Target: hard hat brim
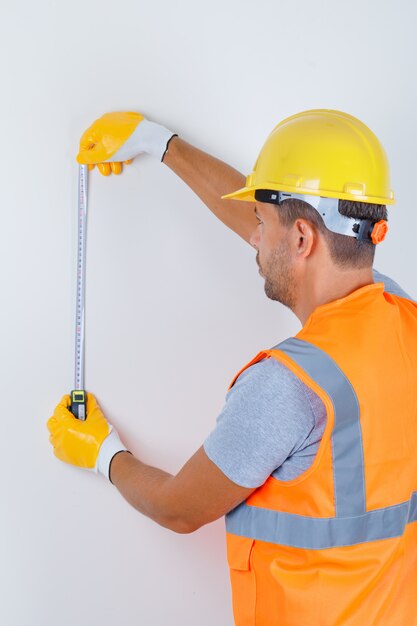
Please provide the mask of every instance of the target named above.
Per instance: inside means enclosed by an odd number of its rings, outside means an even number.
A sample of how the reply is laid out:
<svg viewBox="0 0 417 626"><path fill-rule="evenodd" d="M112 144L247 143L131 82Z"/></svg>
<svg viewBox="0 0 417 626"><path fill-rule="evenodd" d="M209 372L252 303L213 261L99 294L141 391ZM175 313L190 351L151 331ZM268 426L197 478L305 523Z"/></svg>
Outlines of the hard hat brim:
<svg viewBox="0 0 417 626"><path fill-rule="evenodd" d="M255 195L256 187L244 187L233 192L222 196L221 199L231 199L247 201L255 202Z"/></svg>
<svg viewBox="0 0 417 626"><path fill-rule="evenodd" d="M247 186L225 195L220 198L224 199L237 200L251 202L255 202L255 191L262 188L277 191L283 191L285 192L341 199L352 201L361 202L384 205L391 205L395 203L394 197L388 198L383 198L379 197L358 195L350 193L343 193L324 190L316 191L311 189L307 189L285 185L266 184L261 187L257 185Z"/></svg>

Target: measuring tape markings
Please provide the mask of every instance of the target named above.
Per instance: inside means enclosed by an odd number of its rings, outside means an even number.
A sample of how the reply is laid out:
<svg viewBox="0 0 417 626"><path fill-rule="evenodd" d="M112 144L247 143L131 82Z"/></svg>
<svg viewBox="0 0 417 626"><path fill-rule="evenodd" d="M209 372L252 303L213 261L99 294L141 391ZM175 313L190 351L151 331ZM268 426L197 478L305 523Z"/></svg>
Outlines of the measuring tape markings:
<svg viewBox="0 0 417 626"><path fill-rule="evenodd" d="M71 393L71 410L78 419L86 420L86 394L84 390L85 327L85 288L86 266L86 245L87 223L88 193L88 166L80 164L78 178L78 233L77 266L76 309L75 340L75 380L74 389Z"/></svg>

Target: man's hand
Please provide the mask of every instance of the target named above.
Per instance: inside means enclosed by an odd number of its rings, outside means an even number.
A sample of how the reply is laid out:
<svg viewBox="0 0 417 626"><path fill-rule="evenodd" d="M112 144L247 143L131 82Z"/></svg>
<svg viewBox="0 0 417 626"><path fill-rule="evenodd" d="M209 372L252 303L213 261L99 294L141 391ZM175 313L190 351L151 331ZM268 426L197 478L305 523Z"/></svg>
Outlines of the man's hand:
<svg viewBox="0 0 417 626"><path fill-rule="evenodd" d="M80 141L80 150L76 160L81 164L88 165L91 170L96 163L101 173L106 176L112 172L118 175L122 170L122 163L129 163L133 158L142 153L147 153L155 156L161 160L166 152L167 146L174 133L162 126L146 119L140 113L132 112L113 112L104 115L93 123L83 134Z"/></svg>
<svg viewBox="0 0 417 626"><path fill-rule="evenodd" d="M67 463L99 472L109 478L109 470L112 459L118 452L126 450L112 426L106 420L93 394L87 393L87 417L85 421L79 420L69 411L70 401L70 395L64 396L56 407L53 416L48 420L47 427L50 433L50 440L56 457Z"/></svg>

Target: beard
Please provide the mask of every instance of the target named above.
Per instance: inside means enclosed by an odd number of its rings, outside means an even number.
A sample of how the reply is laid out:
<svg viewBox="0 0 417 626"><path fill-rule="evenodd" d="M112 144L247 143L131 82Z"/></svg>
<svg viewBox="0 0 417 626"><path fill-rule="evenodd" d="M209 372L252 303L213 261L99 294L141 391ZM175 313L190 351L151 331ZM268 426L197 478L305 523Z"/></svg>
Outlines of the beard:
<svg viewBox="0 0 417 626"><path fill-rule="evenodd" d="M264 290L267 297L273 301L277 301L294 311L295 303L295 280L294 271L291 262L291 257L289 247L285 242L279 248L273 250L261 266L259 260L259 251L256 256L256 261L265 280Z"/></svg>

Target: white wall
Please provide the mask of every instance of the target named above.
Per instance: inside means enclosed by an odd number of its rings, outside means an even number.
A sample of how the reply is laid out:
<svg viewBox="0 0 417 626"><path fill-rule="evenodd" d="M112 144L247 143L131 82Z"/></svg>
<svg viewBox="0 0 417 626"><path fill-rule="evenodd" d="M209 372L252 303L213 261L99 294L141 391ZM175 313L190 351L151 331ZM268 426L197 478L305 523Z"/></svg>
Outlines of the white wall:
<svg viewBox="0 0 417 626"><path fill-rule="evenodd" d="M390 158L397 204L391 211L391 232L378 253L376 267L390 274L416 295L414 275L417 257L415 241L416 123L415 39L416 5L412 0L291 2L231 0L152 2L77 0L64 3L41 0L3 4L0 17L1 65L1 248L2 287L1 326L2 433L0 438L2 474L0 623L9 626L133 626L140 625L225 626L232 623L222 520L190 536L178 536L160 528L131 509L104 479L59 463L51 454L45 422L60 397L72 388L76 234L77 142L85 127L107 110L138 110L248 173L268 132L282 117L312 107L340 108L364 120L382 140ZM91 176L88 254L86 387L93 391L129 446L142 459L174 473L197 448L213 426L231 376L258 351L297 331L298 323L290 313L265 298L251 248L225 229L166 167L144 156L118 177Z"/></svg>

